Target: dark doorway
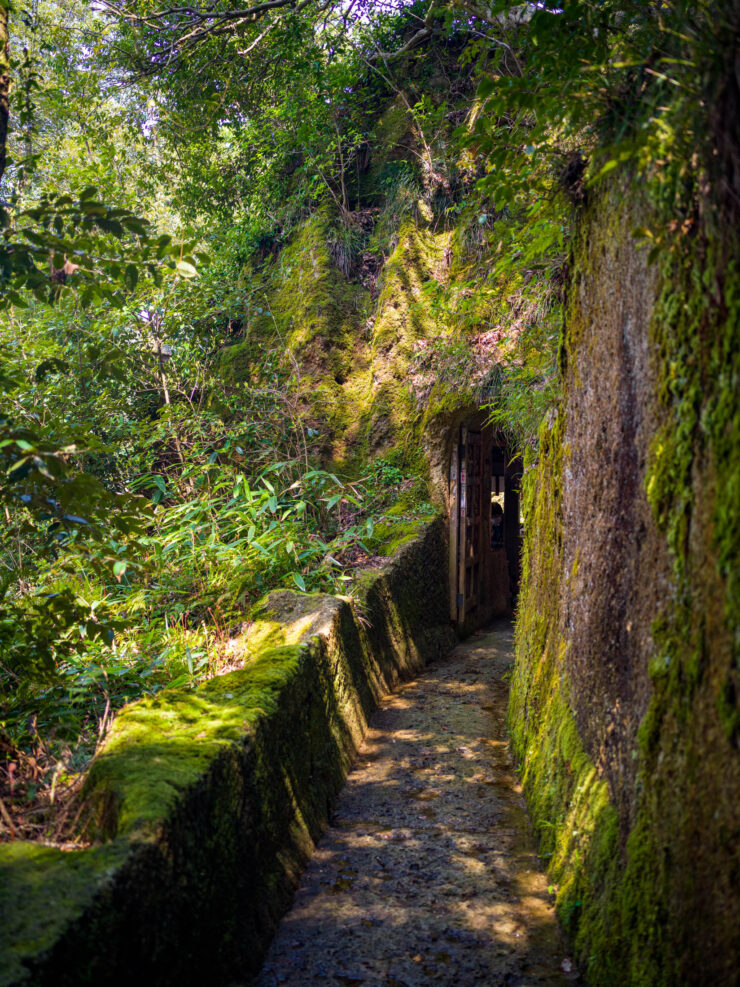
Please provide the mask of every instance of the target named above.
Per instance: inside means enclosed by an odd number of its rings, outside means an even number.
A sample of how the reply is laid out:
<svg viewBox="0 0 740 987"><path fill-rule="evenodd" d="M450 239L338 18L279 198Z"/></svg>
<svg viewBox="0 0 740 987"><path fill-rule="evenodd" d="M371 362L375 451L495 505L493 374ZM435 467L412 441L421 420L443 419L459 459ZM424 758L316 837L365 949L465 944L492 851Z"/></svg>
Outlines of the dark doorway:
<svg viewBox="0 0 740 987"><path fill-rule="evenodd" d="M519 494L522 471L520 459L512 457L506 438L494 428L471 424L459 426L452 449L449 478L450 536L450 600L451 616L460 627L469 630L481 625L494 617L511 614L518 594L522 537Z"/></svg>

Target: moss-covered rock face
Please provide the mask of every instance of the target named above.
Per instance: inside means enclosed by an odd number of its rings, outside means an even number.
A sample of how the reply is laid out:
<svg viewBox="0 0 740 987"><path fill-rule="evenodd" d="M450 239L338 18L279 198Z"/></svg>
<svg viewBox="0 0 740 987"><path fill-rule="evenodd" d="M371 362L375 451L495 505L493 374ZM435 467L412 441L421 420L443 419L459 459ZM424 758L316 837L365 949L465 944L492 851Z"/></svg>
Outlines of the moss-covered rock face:
<svg viewBox="0 0 740 987"><path fill-rule="evenodd" d="M349 458L357 444L359 435L367 421L372 392L372 381L366 324L370 313L370 295L361 285L350 281L341 274L330 252L331 230L336 221L327 210L319 210L302 224L282 251L263 271L264 295L256 313L251 316L245 340L223 350L219 358L221 370L226 384L250 381L258 360L258 350L267 345L274 346L282 353L286 368L295 375L305 426L314 428L322 436L324 458L337 460Z"/></svg>
<svg viewBox="0 0 740 987"><path fill-rule="evenodd" d="M276 923L289 904L298 875L323 827L378 699L397 683L453 644L447 618L446 551L443 525L422 525L385 566L364 578L359 620L349 600L279 591L264 599L245 644L251 660L245 669L213 679L194 692L174 691L132 704L121 712L87 779L85 793L91 813L90 830L99 842L88 849L67 852L26 843L0 846L0 985L154 984L162 986L231 983L257 970Z"/></svg>
<svg viewBox="0 0 740 987"><path fill-rule="evenodd" d="M517 287L517 280L476 296L469 288L469 259L461 230L435 231L419 210L398 216L388 204L380 213L375 227L386 226L383 239L391 243L378 280L377 298L339 272L329 247L338 219L325 210L315 213L295 231L292 238L262 275L266 285L262 311L251 316L246 339L221 351L219 362L226 385L250 381L257 368L260 348L279 340L285 363L297 381L300 413L304 426L321 436L319 453L324 462L353 473L365 468L369 460L381 455L429 483L425 497L445 509L451 437L460 423L476 416L481 422L481 359L474 354L480 325L506 326L512 319L507 300ZM462 319L456 301L459 291L466 315ZM491 355L483 362L490 368Z"/></svg>
<svg viewBox="0 0 740 987"><path fill-rule="evenodd" d="M311 443L323 461L353 473L381 454L431 482L430 497L443 507L447 465L432 463L450 428L479 410L482 370L474 349L481 329L513 322L508 300L523 276L512 274L510 283L476 292L469 285L484 278L479 255L488 234L469 216L455 227L443 213L435 215L425 198L418 165L420 151L408 107L398 97L378 117L369 144L373 151L361 181L360 201L369 208L343 219L325 205L296 227L278 253L244 275L260 287L242 330L243 340L222 350L217 359L226 385L254 381L264 347L277 348L285 370L295 381L302 425L320 438ZM342 251L359 250L350 233L358 233L357 217L363 217L362 246L378 277L371 287L363 283ZM477 250L475 264L471 261L470 222ZM440 374L434 360L445 364Z"/></svg>
<svg viewBox="0 0 740 987"><path fill-rule="evenodd" d="M261 347L280 338L285 364L296 374L303 425L321 436L320 453L324 461L354 472L380 454L432 483L428 496L445 508L447 462L437 463L437 445L444 442L452 427L478 411L479 395L476 385L465 386L475 336L469 325L458 324L451 312L437 306L431 286L461 273L455 267L459 251L454 232L433 232L421 214L400 219L382 211L378 223L394 226L386 232L393 246L383 265L377 298L339 272L328 245L338 220L327 211L319 211L305 222L267 270L263 311L251 318L247 339L224 349L218 358L226 385L252 380ZM429 387L421 386L414 367L420 348L433 339L446 340L449 347L457 347L460 372L454 381L438 380Z"/></svg>
<svg viewBox="0 0 740 987"><path fill-rule="evenodd" d="M558 907L591 984L733 983L740 963L736 916L740 900L740 762L738 744L737 538L729 545L738 510L729 501L740 480L740 432L737 413L740 348L737 272L720 247L696 236L682 240L655 269L630 236L635 225L650 225L650 210L627 179L593 201L580 223L563 347L566 400L557 421L543 431L539 460L527 478L527 545L519 610L517 663L510 706L512 736L541 845L558 889Z"/></svg>

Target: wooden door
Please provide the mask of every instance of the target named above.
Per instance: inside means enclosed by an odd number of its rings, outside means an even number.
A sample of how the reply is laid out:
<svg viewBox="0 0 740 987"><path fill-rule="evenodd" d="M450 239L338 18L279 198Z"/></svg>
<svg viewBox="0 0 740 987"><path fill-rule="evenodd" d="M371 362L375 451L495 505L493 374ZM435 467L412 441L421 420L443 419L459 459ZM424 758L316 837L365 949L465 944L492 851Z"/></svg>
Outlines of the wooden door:
<svg viewBox="0 0 740 987"><path fill-rule="evenodd" d="M451 594L451 615L460 624L474 615L480 604L481 582L483 563L482 557L485 533L482 514L483 500L482 433L462 427L460 431L460 440L451 460L450 482Z"/></svg>
<svg viewBox="0 0 740 987"><path fill-rule="evenodd" d="M449 497L448 501L450 525L449 580L450 604L450 616L453 621L459 621L459 608L463 602L458 592L458 560L459 552L460 506L459 502L460 494L460 445L459 438L456 434L451 456L449 480Z"/></svg>
<svg viewBox="0 0 740 987"><path fill-rule="evenodd" d="M480 603L482 557L481 546L482 529L481 518L481 488L482 474L481 451L481 436L480 432L466 431L465 479L461 478L461 488L465 489L466 512L464 529L465 533L464 559L465 567L463 588L464 598L464 614L465 618L474 614Z"/></svg>

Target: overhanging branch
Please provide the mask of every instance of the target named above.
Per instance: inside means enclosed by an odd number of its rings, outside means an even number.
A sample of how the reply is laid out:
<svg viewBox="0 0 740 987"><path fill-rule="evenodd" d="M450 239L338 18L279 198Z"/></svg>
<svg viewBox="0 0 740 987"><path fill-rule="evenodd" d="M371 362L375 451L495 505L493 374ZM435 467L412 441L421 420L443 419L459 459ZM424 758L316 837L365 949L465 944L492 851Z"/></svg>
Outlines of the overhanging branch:
<svg viewBox="0 0 740 987"><path fill-rule="evenodd" d="M335 0L279 0L267 0L237 9L217 10L211 5L188 5L166 6L157 11L138 13L139 0L95 0L97 9L123 24L145 30L151 43L153 33L158 40L156 50L147 56L147 63L141 67L142 75L152 75L165 66L170 66L186 54L194 51L210 38L234 35L268 17L273 11L282 11L277 20L272 21L244 51L249 53L260 43L273 27L291 13L299 14L314 5L320 13L333 4Z"/></svg>

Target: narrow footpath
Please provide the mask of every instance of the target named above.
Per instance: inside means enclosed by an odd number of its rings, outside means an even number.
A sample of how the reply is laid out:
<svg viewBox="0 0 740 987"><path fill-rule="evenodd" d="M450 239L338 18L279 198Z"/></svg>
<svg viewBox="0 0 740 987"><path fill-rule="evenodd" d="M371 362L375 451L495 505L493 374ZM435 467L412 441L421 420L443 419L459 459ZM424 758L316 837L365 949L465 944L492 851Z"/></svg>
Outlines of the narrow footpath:
<svg viewBox="0 0 740 987"><path fill-rule="evenodd" d="M291 911L285 916L256 982L259 987L315 984L362 987L420 987L432 984L478 987L509 985L564 984L575 979L556 921L506 742L507 673L513 661L511 625L502 623L474 636L383 702L338 802L334 818L304 874Z"/></svg>

